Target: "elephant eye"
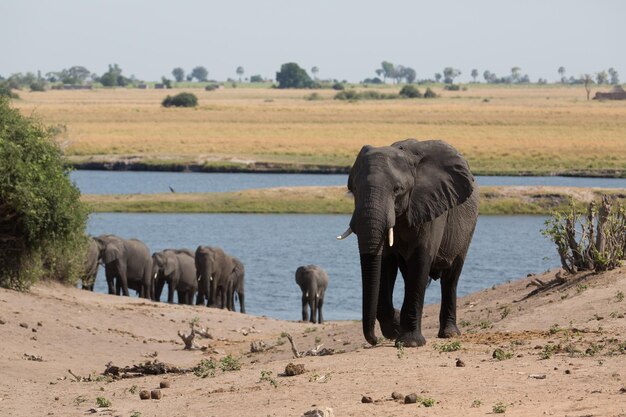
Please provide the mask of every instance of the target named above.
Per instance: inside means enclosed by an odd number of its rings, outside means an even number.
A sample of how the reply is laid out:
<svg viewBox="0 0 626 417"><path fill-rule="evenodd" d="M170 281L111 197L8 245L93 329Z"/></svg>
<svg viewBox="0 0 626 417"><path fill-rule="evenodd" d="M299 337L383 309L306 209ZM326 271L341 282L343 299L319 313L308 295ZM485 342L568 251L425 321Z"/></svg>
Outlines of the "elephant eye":
<svg viewBox="0 0 626 417"><path fill-rule="evenodd" d="M402 187L398 185L397 185L393 187L393 190L394 194L398 194L401 193L402 189Z"/></svg>

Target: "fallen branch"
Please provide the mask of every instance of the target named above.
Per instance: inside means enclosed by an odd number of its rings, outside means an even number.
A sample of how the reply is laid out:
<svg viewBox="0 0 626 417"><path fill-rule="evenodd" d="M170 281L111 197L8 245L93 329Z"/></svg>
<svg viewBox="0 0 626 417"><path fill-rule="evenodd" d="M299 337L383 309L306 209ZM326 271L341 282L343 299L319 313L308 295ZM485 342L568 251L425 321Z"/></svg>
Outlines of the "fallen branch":
<svg viewBox="0 0 626 417"><path fill-rule="evenodd" d="M335 350L330 348L323 348L323 344L318 345L315 349L300 352L297 349L291 335L287 334L286 336L290 342L293 354L295 359L310 356L324 356L331 355L335 354Z"/></svg>
<svg viewBox="0 0 626 417"><path fill-rule="evenodd" d="M115 379L131 378L140 377L147 375L156 375L172 373L178 373L178 374L190 372L191 370L187 368L181 368L165 364L156 360L154 361L147 361L142 364L130 366L127 366L123 368L116 366L111 363L107 364L103 375L112 377Z"/></svg>
<svg viewBox="0 0 626 417"><path fill-rule="evenodd" d="M200 348L194 343L195 331L193 325L191 328L191 332L187 335L178 331L178 335L183 341L185 345L185 350L190 350Z"/></svg>

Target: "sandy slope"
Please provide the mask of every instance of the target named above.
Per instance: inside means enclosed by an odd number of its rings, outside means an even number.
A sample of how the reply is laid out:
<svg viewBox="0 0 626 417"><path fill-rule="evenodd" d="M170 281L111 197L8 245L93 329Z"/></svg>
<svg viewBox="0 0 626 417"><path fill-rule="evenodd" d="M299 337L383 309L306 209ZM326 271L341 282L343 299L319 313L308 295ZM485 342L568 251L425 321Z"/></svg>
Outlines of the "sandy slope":
<svg viewBox="0 0 626 417"><path fill-rule="evenodd" d="M626 268L604 274L570 277L567 282L525 298L534 288L526 285L536 277L546 283L554 278L554 272L524 279L469 295L459 301L459 317L464 335L457 339L460 351L440 352L445 341L436 338L438 306L428 306L425 321L426 347L397 350L389 340L376 348L365 347L359 322L330 322L320 325L281 321L205 308L159 304L139 300L91 293L54 284L38 284L28 295L0 289L0 416L83 416L95 405L97 396L111 400L111 408L98 411L98 415L130 416L136 410L143 416L298 416L313 408L332 407L336 416L467 416L492 414L497 402L506 406L506 415L609 416L626 415L626 337L626 300L620 300L626 292ZM228 372L217 371L215 377L200 378L192 374L150 376L114 381L75 382L67 370L83 377L100 375L108 362L124 366L151 360L155 352L158 360L181 367L190 367L211 356L218 361L230 353L241 361L241 370ZM196 316L214 339L198 339L200 344L210 343L209 353L183 350L176 331L188 329L188 322ZM281 335L282 331L292 334L300 351L313 348L317 342L346 353L293 360L290 345ZM435 405L429 408L390 400L392 391L435 399ZM140 400L138 390L157 388L163 379L171 382L160 400ZM306 373L292 377L278 376L289 362L305 364ZM261 340L277 346L264 353L250 353L250 341ZM513 357L500 361L491 357L497 347ZM260 381L262 371L271 371L276 388L268 381ZM548 345L554 347L549 359L540 358ZM360 403L364 394L375 401L371 404ZM42 356L42 362L29 360L24 355ZM545 379L530 378L531 374L545 374ZM456 359L460 357L466 366L456 367Z"/></svg>

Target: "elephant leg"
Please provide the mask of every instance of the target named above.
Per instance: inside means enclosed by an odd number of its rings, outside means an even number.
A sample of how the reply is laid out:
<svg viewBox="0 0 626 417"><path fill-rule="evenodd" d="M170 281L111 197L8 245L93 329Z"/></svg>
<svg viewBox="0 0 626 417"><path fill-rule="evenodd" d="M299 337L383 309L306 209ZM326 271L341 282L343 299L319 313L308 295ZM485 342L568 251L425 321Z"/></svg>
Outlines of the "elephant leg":
<svg viewBox="0 0 626 417"><path fill-rule="evenodd" d="M316 305L318 318L317 323L321 324L324 322L322 310L323 305L324 301L324 290L322 290L319 295L318 293L317 302L317 307Z"/></svg>
<svg viewBox="0 0 626 417"><path fill-rule="evenodd" d="M306 323L309 319L309 313L308 296L306 292L303 292L302 297L302 321Z"/></svg>
<svg viewBox="0 0 626 417"><path fill-rule="evenodd" d="M388 339L394 340L398 337L400 325L400 312L393 307L393 292L398 270L398 258L394 255L391 255L382 257L381 274L377 312L377 317L383 336Z"/></svg>
<svg viewBox="0 0 626 417"><path fill-rule="evenodd" d="M456 311L457 287L458 281L464 262L461 257L457 257L454 261L451 268L443 272L441 280L441 295L442 299L440 313L439 317L440 325L438 337L443 338L450 338L461 334L456 323Z"/></svg>
<svg viewBox="0 0 626 417"><path fill-rule="evenodd" d="M245 313L244 294L243 291L237 293L239 301L240 307L240 311L242 314L246 314Z"/></svg>
<svg viewBox="0 0 626 417"><path fill-rule="evenodd" d="M403 304L400 315L400 331L395 343L408 347L412 347L423 346L426 342L421 331L421 324L425 292L428 282L428 274L430 270L432 257L425 251L419 251L411 257L407 263L406 272L403 277L405 284L405 291Z"/></svg>
<svg viewBox="0 0 626 417"><path fill-rule="evenodd" d="M127 279L126 268L124 267L122 268L120 268L120 269L117 282L117 289L118 295L120 292L120 288L122 292L122 295L127 296L129 296L128 282Z"/></svg>
<svg viewBox="0 0 626 417"><path fill-rule="evenodd" d="M111 296L112 295L116 294L115 283L115 275L109 269L105 268L105 274L108 287L108 292Z"/></svg>
<svg viewBox="0 0 626 417"><path fill-rule="evenodd" d="M174 293L176 286L175 286L173 281L171 279L168 283L168 303L171 304L175 301L173 299L174 297Z"/></svg>
<svg viewBox="0 0 626 417"><path fill-rule="evenodd" d="M316 310L317 299L316 301L317 296L316 291L309 291L309 296L307 301L310 308L310 322L312 323L316 323L317 315L317 308Z"/></svg>

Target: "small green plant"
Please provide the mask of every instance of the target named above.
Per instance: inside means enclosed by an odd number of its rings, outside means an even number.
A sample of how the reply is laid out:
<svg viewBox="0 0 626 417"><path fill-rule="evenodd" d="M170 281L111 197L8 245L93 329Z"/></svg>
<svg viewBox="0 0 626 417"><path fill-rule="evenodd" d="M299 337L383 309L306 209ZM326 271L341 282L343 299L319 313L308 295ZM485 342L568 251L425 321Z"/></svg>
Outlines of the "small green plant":
<svg viewBox="0 0 626 417"><path fill-rule="evenodd" d="M279 387L277 382L273 377L273 372L269 371L262 370L259 382L267 382L275 388Z"/></svg>
<svg viewBox="0 0 626 417"><path fill-rule="evenodd" d="M554 324L550 327L549 332L552 336L553 335L558 333L564 330L557 324Z"/></svg>
<svg viewBox="0 0 626 417"><path fill-rule="evenodd" d="M492 409L493 413L505 413L507 408L507 406L501 402L499 402L495 404Z"/></svg>
<svg viewBox="0 0 626 417"><path fill-rule="evenodd" d="M221 368L223 372L232 371L237 371L241 369L241 364L239 360L235 358L230 354L220 360L220 368Z"/></svg>
<svg viewBox="0 0 626 417"><path fill-rule="evenodd" d="M97 397L96 399L96 403L97 407L103 408L107 408L111 406L112 405L111 401L103 397Z"/></svg>
<svg viewBox="0 0 626 417"><path fill-rule="evenodd" d="M478 324L478 326L479 328L484 330L489 329L493 326L488 320L481 320Z"/></svg>
<svg viewBox="0 0 626 417"><path fill-rule="evenodd" d="M504 351L504 350L500 348L496 348L498 349L495 349L492 355L492 357L498 361L502 361L505 360L510 359L513 357L513 353L511 352Z"/></svg>
<svg viewBox="0 0 626 417"><path fill-rule="evenodd" d="M199 364L192 369L194 374L198 377L203 378L210 377L214 377L217 366L216 361L212 359L205 359L201 360Z"/></svg>
<svg viewBox="0 0 626 417"><path fill-rule="evenodd" d="M434 406L435 402L436 401L432 398L426 397L418 397L416 401L425 407L430 407Z"/></svg>
<svg viewBox="0 0 626 417"><path fill-rule="evenodd" d="M544 360L550 359L553 355L553 354L558 352L560 349L560 345L549 344L545 344L540 354L540 358Z"/></svg>
<svg viewBox="0 0 626 417"><path fill-rule="evenodd" d="M501 319L503 319L507 317L509 315L510 311L510 307L508 306L504 306L501 311Z"/></svg>
<svg viewBox="0 0 626 417"><path fill-rule="evenodd" d="M131 412L130 417L141 417L142 415L142 413L138 411L135 410Z"/></svg>
<svg viewBox="0 0 626 417"><path fill-rule="evenodd" d="M588 286L584 284L579 284L581 283L577 284L576 289L577 294L579 294L583 292L588 289Z"/></svg>
<svg viewBox="0 0 626 417"><path fill-rule="evenodd" d="M128 389L129 393L134 394L137 392L138 387L137 385L133 385Z"/></svg>
<svg viewBox="0 0 626 417"><path fill-rule="evenodd" d="M290 333L285 332L281 332L280 337L283 338L288 338L289 334Z"/></svg>
<svg viewBox="0 0 626 417"><path fill-rule="evenodd" d="M585 354L588 356L594 356L601 352L600 351L604 349L604 347L605 346L594 343L591 343L589 347L589 348L586 349Z"/></svg>
<svg viewBox="0 0 626 417"><path fill-rule="evenodd" d="M190 328L194 329L193 328L199 325L200 318L197 316L196 316L190 320L189 323Z"/></svg>
<svg viewBox="0 0 626 417"><path fill-rule="evenodd" d="M321 338L320 336L316 336L315 339L315 343L318 344L320 343L322 339Z"/></svg>
<svg viewBox="0 0 626 417"><path fill-rule="evenodd" d="M286 343L285 339L281 338L278 338L275 343L276 346L281 346Z"/></svg>
<svg viewBox="0 0 626 417"><path fill-rule="evenodd" d="M471 324L471 322L466 320L461 320L459 324L461 325L459 326L465 327L469 327Z"/></svg>
<svg viewBox="0 0 626 417"><path fill-rule="evenodd" d="M482 400L478 399L474 399L471 406L473 408L477 408L484 404L483 403Z"/></svg>
<svg viewBox="0 0 626 417"><path fill-rule="evenodd" d="M450 341L452 342L447 342L440 344L434 344L433 347L440 352L452 352L457 351L461 349L461 345L460 341Z"/></svg>
<svg viewBox="0 0 626 417"><path fill-rule="evenodd" d="M318 331L317 330L317 328L313 327L309 327L305 329L304 332L306 334L310 333Z"/></svg>
<svg viewBox="0 0 626 417"><path fill-rule="evenodd" d="M406 352L404 346L405 345L401 342L397 342L396 345L397 351L397 355L398 359L402 359L406 358Z"/></svg>
<svg viewBox="0 0 626 417"><path fill-rule="evenodd" d="M615 297L618 303L624 300L624 293L620 290L616 293Z"/></svg>

